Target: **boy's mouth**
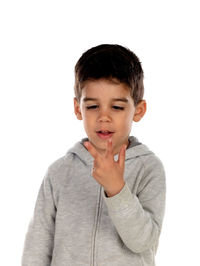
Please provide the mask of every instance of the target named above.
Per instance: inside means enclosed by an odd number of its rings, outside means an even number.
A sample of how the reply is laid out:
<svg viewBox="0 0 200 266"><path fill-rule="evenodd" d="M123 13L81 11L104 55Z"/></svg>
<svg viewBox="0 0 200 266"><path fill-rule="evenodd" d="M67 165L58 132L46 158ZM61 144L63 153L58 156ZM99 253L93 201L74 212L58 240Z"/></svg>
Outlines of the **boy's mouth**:
<svg viewBox="0 0 200 266"><path fill-rule="evenodd" d="M110 139L108 138L113 137L111 136L115 133L107 130L104 131L103 129L102 131L98 131L96 132L98 136L102 139Z"/></svg>

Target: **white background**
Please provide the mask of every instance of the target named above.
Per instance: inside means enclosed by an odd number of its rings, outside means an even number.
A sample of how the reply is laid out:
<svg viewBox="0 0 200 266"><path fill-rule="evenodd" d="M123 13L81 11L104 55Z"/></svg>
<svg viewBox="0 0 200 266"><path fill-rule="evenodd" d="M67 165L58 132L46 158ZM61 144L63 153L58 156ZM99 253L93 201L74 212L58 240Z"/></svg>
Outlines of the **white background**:
<svg viewBox="0 0 200 266"><path fill-rule="evenodd" d="M20 265L23 244L29 221L32 215L38 190L48 166L54 161L65 154L72 145L85 135L82 122L77 120L73 112L74 65L83 52L93 46L104 43L117 43L128 47L140 57L145 75L145 98L147 102L147 113L139 123L133 123L132 133L159 156L165 167L167 179L167 200L165 217L158 252L156 258L158 266L197 265L199 260L200 219L198 215L200 210L199 187L199 117L199 71L200 67L199 14L198 1L137 1L131 0L113 1L49 1L40 0L30 1L13 1L8 0L0 2L0 117L1 135L0 140L0 202L1 206L0 231L0 260L2 265Z"/></svg>

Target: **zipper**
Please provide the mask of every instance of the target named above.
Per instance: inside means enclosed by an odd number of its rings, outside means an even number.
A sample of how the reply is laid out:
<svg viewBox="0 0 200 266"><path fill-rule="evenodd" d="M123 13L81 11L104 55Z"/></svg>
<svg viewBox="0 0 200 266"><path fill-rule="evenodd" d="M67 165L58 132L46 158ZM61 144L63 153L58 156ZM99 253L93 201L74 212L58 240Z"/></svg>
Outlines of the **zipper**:
<svg viewBox="0 0 200 266"><path fill-rule="evenodd" d="M97 209L97 216L95 226L94 233L93 242L92 261L91 266L96 266L94 265L95 259L95 253L96 239L97 231L99 220L100 215L101 203L101 193L102 187L100 184L100 191L98 200Z"/></svg>

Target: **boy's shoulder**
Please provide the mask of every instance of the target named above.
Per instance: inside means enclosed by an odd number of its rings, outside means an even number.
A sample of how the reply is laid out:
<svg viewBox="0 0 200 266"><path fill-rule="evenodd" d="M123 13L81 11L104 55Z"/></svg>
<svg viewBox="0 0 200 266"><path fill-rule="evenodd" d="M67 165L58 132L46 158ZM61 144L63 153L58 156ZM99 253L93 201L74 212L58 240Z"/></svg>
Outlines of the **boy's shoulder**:
<svg viewBox="0 0 200 266"><path fill-rule="evenodd" d="M70 166L71 163L73 159L73 155L67 152L66 154L56 159L51 163L50 164L48 167L47 172L52 174L56 174L61 171L65 168L69 166Z"/></svg>
<svg viewBox="0 0 200 266"><path fill-rule="evenodd" d="M129 139L131 142L129 146L129 149L127 149L126 154L126 159L133 158L139 158L144 165L144 166L150 164L155 164L163 166L161 159L145 144L141 142L139 142L137 138L133 136L129 137Z"/></svg>
<svg viewBox="0 0 200 266"><path fill-rule="evenodd" d="M71 154L67 153L66 154L58 158L51 162L47 168L45 175L45 179L51 180L49 181L52 183L57 182L59 176L63 175L64 172L65 174L67 170L72 164L73 156Z"/></svg>
<svg viewBox="0 0 200 266"><path fill-rule="evenodd" d="M163 163L159 157L154 153L153 152L147 156L141 156L140 159L143 166L144 172L144 176L143 178L147 177L150 179L157 178L155 179L160 178L158 179L165 177L165 169Z"/></svg>

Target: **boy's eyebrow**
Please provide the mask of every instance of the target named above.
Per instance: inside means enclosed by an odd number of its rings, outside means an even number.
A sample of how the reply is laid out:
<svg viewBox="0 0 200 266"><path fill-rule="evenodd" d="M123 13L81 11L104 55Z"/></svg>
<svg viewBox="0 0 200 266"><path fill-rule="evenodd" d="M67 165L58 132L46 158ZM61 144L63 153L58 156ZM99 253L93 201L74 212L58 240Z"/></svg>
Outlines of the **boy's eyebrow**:
<svg viewBox="0 0 200 266"><path fill-rule="evenodd" d="M83 102L92 101L98 101L98 98L84 97L83 100ZM119 101L127 103L128 101L128 99L124 98L113 98L110 100L115 101Z"/></svg>

